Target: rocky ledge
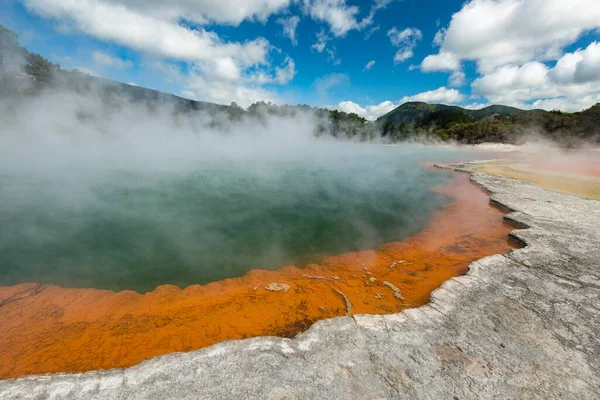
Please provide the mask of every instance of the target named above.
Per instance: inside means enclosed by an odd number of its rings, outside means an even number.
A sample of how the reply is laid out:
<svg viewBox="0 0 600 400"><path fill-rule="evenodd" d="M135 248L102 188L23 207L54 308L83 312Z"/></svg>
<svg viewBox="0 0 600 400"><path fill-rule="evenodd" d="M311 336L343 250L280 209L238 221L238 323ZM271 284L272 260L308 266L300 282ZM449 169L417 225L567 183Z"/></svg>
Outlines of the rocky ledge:
<svg viewBox="0 0 600 400"><path fill-rule="evenodd" d="M467 275L449 280L432 294L430 305L393 315L379 316L357 315L322 321L294 339L266 337L222 343L200 351L162 356L128 369L93 372L84 374L36 376L0 382L0 399L42 398L61 399L145 399L150 398L187 399L397 399L539 398L543 399L600 398L600 202L549 191L515 180L474 173L471 178L490 192L492 201L510 210L505 218L519 228L510 234L528 246L505 255L497 255L473 262ZM474 163L445 166L468 172Z"/></svg>

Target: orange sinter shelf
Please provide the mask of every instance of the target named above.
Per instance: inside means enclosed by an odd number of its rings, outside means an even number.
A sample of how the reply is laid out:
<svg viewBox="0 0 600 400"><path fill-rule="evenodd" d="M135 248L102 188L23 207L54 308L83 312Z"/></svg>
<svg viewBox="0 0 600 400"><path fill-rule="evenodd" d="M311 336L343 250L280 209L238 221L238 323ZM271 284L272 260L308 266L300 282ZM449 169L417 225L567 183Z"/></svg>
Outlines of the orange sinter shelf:
<svg viewBox="0 0 600 400"><path fill-rule="evenodd" d="M255 270L242 277L183 289L171 286L161 286L151 293L141 294L131 291L116 292L91 289L67 289L50 285L28 284L0 288L0 378L18 377L23 375L62 372L75 372L131 366L149 358L168 353L195 350L226 340L268 335L291 337L309 328L315 321L349 314L387 314L427 304L431 292L448 279L465 273L471 262L489 255L507 252L516 245L507 238L511 228L503 222L503 212L490 205L487 194L480 188L470 183L467 174L457 174L450 183L438 190L450 196L452 200L434 215L425 230L402 241L387 244L374 251L363 251L327 258L318 265L314 264L304 268L286 267L276 271Z"/></svg>

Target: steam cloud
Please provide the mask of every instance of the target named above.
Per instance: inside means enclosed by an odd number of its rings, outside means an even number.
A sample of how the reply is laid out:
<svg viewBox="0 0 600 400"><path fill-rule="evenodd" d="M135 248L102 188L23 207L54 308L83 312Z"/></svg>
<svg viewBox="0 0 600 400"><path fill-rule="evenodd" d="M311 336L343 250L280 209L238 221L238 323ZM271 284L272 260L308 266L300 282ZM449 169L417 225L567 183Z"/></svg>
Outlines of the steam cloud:
<svg viewBox="0 0 600 400"><path fill-rule="evenodd" d="M127 94L98 91L49 90L35 96L4 99L0 104L0 112L5 116L0 123L0 220L0 285L32 281L54 282L63 286L91 286L113 289L151 290L158 285L168 283L184 286L242 274L253 268L271 268L317 261L320 257L365 248L400 239L423 228L432 212L445 200L428 190L444 181L443 175L418 166L424 161L462 157L451 151L415 145L389 147L314 136L315 127L322 123L314 113L299 111L288 117L264 116L231 120L229 114L212 111L183 112L169 102L132 101Z"/></svg>

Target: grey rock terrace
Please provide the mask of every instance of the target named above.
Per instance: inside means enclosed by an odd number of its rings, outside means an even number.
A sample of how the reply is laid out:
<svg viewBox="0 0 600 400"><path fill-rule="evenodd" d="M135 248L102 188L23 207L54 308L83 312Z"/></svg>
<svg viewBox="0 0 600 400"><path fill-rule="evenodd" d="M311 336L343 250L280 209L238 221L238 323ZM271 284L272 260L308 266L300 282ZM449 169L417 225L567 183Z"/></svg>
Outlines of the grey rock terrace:
<svg viewBox="0 0 600 400"><path fill-rule="evenodd" d="M61 374L0 381L0 399L309 399L464 399L487 398L510 399L600 399L600 202L548 191L519 181L476 173L471 178L491 193L492 201L512 210L505 218L521 228L510 234L528 245L505 256L497 255L473 262L467 275L449 280L433 293L430 305L393 315L379 316L358 315L322 321L294 339L263 337L248 340L225 342L196 352L173 354L152 359L132 368L70 375ZM470 171L470 163L448 166L457 170Z"/></svg>

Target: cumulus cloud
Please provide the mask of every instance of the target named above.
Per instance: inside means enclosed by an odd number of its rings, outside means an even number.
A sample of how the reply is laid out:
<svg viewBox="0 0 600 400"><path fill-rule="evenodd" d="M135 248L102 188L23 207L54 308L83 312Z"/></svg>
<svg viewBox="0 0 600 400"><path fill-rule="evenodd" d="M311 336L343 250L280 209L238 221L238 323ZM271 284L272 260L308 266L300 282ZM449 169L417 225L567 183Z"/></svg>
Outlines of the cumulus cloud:
<svg viewBox="0 0 600 400"><path fill-rule="evenodd" d="M451 86L452 86L456 87L464 85L466 77L466 74L461 70L454 70L449 80L450 87Z"/></svg>
<svg viewBox="0 0 600 400"><path fill-rule="evenodd" d="M407 96L403 97L400 103L414 102L440 103L445 104L456 104L461 102L464 100L464 96L458 90L454 89L449 89L445 87L441 87L435 90L423 92L412 96Z"/></svg>
<svg viewBox="0 0 600 400"><path fill-rule="evenodd" d="M372 60L368 62L364 68L364 71L368 71L369 70L374 66L376 62L375 60Z"/></svg>
<svg viewBox="0 0 600 400"><path fill-rule="evenodd" d="M213 22L238 26L243 20L256 20L265 22L271 14L275 14L289 7L291 0L229 0L225 1L203 0L107 0L117 5L123 5L131 9L159 18L174 20L182 18L201 24Z"/></svg>
<svg viewBox="0 0 600 400"><path fill-rule="evenodd" d="M459 60L475 60L483 73L489 72L500 66L508 64L522 64L532 60L543 61L556 59L561 56L563 48L576 40L583 33L600 27L600 3L596 0L472 0L453 16L450 25L441 31L437 40L441 46L440 54L449 53Z"/></svg>
<svg viewBox="0 0 600 400"><path fill-rule="evenodd" d="M247 79L250 82L261 84L278 84L283 85L288 83L294 78L296 74L295 63L288 55L281 66L275 68L273 73L271 74L261 71L250 74Z"/></svg>
<svg viewBox="0 0 600 400"><path fill-rule="evenodd" d="M414 56L413 50L422 38L422 33L419 29L413 28L407 28L401 31L394 27L389 30L387 34L393 46L399 48L394 57L394 63L396 64L401 63Z"/></svg>
<svg viewBox="0 0 600 400"><path fill-rule="evenodd" d="M75 29L100 39L113 42L154 55L183 61L208 61L216 58L233 57L245 65L265 63L269 45L267 41L262 38L244 43L225 43L214 33L201 29L195 30L187 29L175 21L159 19L153 16L135 12L123 6L100 0L25 0L29 9L43 16L54 18L70 24Z"/></svg>
<svg viewBox="0 0 600 400"><path fill-rule="evenodd" d="M278 24L282 25L283 31L283 36L289 38L295 47L298 43L296 33L297 27L301 19L297 16L292 16L290 17L277 19Z"/></svg>
<svg viewBox="0 0 600 400"><path fill-rule="evenodd" d="M341 101L337 106L328 108L334 108L347 113L354 113L368 120L375 120L381 116L395 109L398 105L390 101L385 101L377 105L371 105L363 107L358 104L351 101Z"/></svg>
<svg viewBox="0 0 600 400"><path fill-rule="evenodd" d="M461 66L463 61L475 61L480 76L471 84L475 95L485 96L490 103L499 103L529 108L536 104L545 108L556 106L564 110L579 110L588 106L597 98L600 60L600 48L596 42L585 48L564 55L565 47L572 44L586 33L600 28L600 2L593 0L573 0L568 2L561 0L470 0L453 16L449 25L439 30L433 43L440 47L438 52L427 57L421 62L421 71L426 72L440 71L451 73L450 84L455 87L464 84L465 76Z"/></svg>
<svg viewBox="0 0 600 400"><path fill-rule="evenodd" d="M595 82L600 81L600 43L594 41L584 50L578 50L572 53L569 53L560 58L550 74L553 80L562 84Z"/></svg>
<svg viewBox="0 0 600 400"><path fill-rule="evenodd" d="M320 22L324 22L328 24L332 33L336 36L345 36L349 30L358 29L359 23L356 18L360 11L359 7L347 5L345 0L303 0L304 10L313 20Z"/></svg>
<svg viewBox="0 0 600 400"><path fill-rule="evenodd" d="M561 57L552 68L542 62L533 61L520 65L509 65L503 66L475 80L472 85L474 93L488 98L491 102L515 105L527 108L559 109L567 111L577 111L595 104L600 96L600 45L594 41L587 48L568 53Z"/></svg>
<svg viewBox="0 0 600 400"><path fill-rule="evenodd" d="M548 87L548 68L545 64L538 62L532 62L519 66L510 65L502 67L493 72L475 80L472 86L476 93L490 98L493 100L508 94L516 99L525 100L532 97L531 91L547 91Z"/></svg>
<svg viewBox="0 0 600 400"><path fill-rule="evenodd" d="M490 106L490 105L486 103L482 103L475 102L465 105L462 106L462 107L469 110L479 110L484 108Z"/></svg>
<svg viewBox="0 0 600 400"><path fill-rule="evenodd" d="M393 110L402 104L409 102L423 102L449 104L458 104L466 99L457 89L449 89L445 87L441 87L435 90L424 92L410 96L404 96L399 102L395 102L387 100L375 105L362 106L352 101L342 101L336 106L331 106L328 108L334 108L349 113L355 113L364 118L371 120L375 120Z"/></svg>
<svg viewBox="0 0 600 400"><path fill-rule="evenodd" d="M185 92L194 94L193 99L207 101L222 104L228 104L235 102L240 106L245 108L258 101L281 103L281 100L275 92L263 88L257 85L238 84L226 81L214 81L208 80L203 76L192 73L187 78L185 85Z"/></svg>
<svg viewBox="0 0 600 400"><path fill-rule="evenodd" d="M105 67L109 67L119 69L129 69L133 67L133 63L129 60L125 60L115 57L109 55L101 52L94 52L92 56L93 56L94 63Z"/></svg>
<svg viewBox="0 0 600 400"><path fill-rule="evenodd" d="M360 12L360 7L353 5L348 5L345 0L302 0L303 9L305 14L309 15L314 21L327 23L332 34L337 37L342 37L352 30L361 30L372 24L376 12L386 7L393 0L375 0L372 5L369 14L359 21L358 16Z"/></svg>
<svg viewBox="0 0 600 400"><path fill-rule="evenodd" d="M181 86L181 90L188 94L193 93L200 100L229 104L232 100L244 105L257 100L273 100L275 94L258 86L259 80L251 75L262 75L265 83L283 84L289 82L295 75L295 63L287 57L280 67L272 67L268 54L274 49L266 39L260 38L243 42L226 42L214 32L208 31L201 26L190 26L189 22L216 22L238 24L244 20L265 20L270 15L288 6L291 0L234 0L226 2L178 0L167 2L150 0L23 0L28 9L44 17L56 20L60 26L69 30L78 31L104 41L115 43L156 57L160 60L184 62L188 64L189 76L183 76L180 71L176 80ZM99 53L94 55L95 64L122 69L130 66L129 62ZM164 68L166 75L173 68Z"/></svg>
<svg viewBox="0 0 600 400"><path fill-rule="evenodd" d="M535 109L542 109L550 111L553 110L560 110L568 112L577 112L588 108L600 102L600 93L596 93L580 97L573 98L561 97L549 99L543 99L537 100L530 104L525 106L526 108Z"/></svg>
<svg viewBox="0 0 600 400"><path fill-rule="evenodd" d="M244 108L258 101L271 102L277 104L284 103L275 90L262 87L266 85L285 85L295 77L296 71L294 60L288 56L281 65L274 68L241 72L240 76L236 75L236 71L232 70L230 74L224 73L228 69L207 68L207 64L203 63L190 65L184 74L178 65L168 63L156 62L152 64L152 68L161 72L167 77L169 81L182 87L180 94L184 97L191 99L211 102L219 104L229 104L233 102Z"/></svg>
<svg viewBox="0 0 600 400"><path fill-rule="evenodd" d="M455 55L451 53L441 52L442 53L427 56L421 63L421 70L424 72L447 71L452 71L460 69L460 62L459 58Z"/></svg>
<svg viewBox="0 0 600 400"><path fill-rule="evenodd" d="M181 87L180 96L191 99L211 102L219 104L230 104L234 102L240 106L245 108L255 102L260 101L272 102L277 104L282 103L282 99L272 90L266 89L261 86L264 82L256 75L242 77L238 80L222 79L216 79L212 76L208 75L200 66L196 65L191 66L185 73L176 65L157 62L153 66L154 69L159 70L167 76L169 81ZM267 83L276 83L276 76L265 75L264 79L270 81Z"/></svg>

